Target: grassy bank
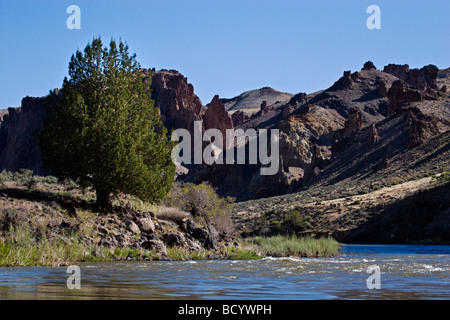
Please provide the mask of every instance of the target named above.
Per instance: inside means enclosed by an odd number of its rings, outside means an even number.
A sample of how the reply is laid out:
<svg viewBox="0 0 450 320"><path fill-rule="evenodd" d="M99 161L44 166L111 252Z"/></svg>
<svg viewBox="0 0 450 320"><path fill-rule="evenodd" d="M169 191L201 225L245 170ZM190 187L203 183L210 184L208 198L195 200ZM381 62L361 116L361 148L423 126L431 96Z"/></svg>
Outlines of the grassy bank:
<svg viewBox="0 0 450 320"><path fill-rule="evenodd" d="M141 248L111 248L99 246L87 246L78 241L78 237L74 235L51 241L44 238L37 240L27 229L19 228L11 231L11 236L5 241L0 241L0 266L65 266L81 262L98 262L128 260L160 260L161 258L158 254L150 250L145 250ZM233 260L255 260L267 256L284 257L288 256L303 257L325 257L334 256L339 253L339 243L330 238L319 239L307 238L298 238L294 236L275 236L273 237L256 237L241 240L241 244L236 247L223 247L215 251L207 250L196 252L190 252L181 248L167 248L167 258L177 261L190 260L224 259Z"/></svg>
<svg viewBox="0 0 450 320"><path fill-rule="evenodd" d="M94 209L95 194L90 190L81 190L71 181L60 182L55 177L43 177L33 176L29 170L17 173L0 172L0 266L64 266L81 262L133 260L192 260L221 259L242 260L259 259L265 256L327 256L338 252L323 244L324 240L303 240L284 237L241 239L234 232L234 226L230 214L229 201L222 201L205 186L193 186L174 189L171 200L162 205L153 205L122 194L114 199L112 212L99 214ZM202 240L192 238L183 226L183 220L188 219L205 232L204 216L208 216L209 220L220 233L213 246L205 246ZM163 243L164 251L141 245L149 239L135 223L142 218L151 219L156 226L153 235ZM208 207L202 206L203 210L201 217L193 217L187 211L197 211L180 205L184 203L209 203ZM169 239L184 239L177 243L170 243Z"/></svg>
<svg viewBox="0 0 450 320"><path fill-rule="evenodd" d="M9 236L5 241L0 241L0 266L56 266L65 265L82 260L86 259L91 255L86 253L86 248L78 241L77 237L67 237L54 241L48 241L45 237L38 240L32 235L29 229L20 227L11 229Z"/></svg>
<svg viewBox="0 0 450 320"><path fill-rule="evenodd" d="M20 227L15 229L11 229L9 237L3 241L0 241L0 267L35 266L48 266L52 267L61 266L65 266L82 262L101 262L131 260L149 261L162 259L162 256L151 250L147 250L140 248L112 248L101 246L88 246L80 242L76 234L50 241L44 237L40 239L36 238L29 229ZM252 259L261 259L257 254L247 249L239 247L223 247L218 250L189 251L182 248L173 247L175 248L167 248L167 255L163 258L177 261L188 260L227 259L233 260Z"/></svg>
<svg viewBox="0 0 450 320"><path fill-rule="evenodd" d="M332 238L327 238L315 239L311 237L302 237L277 235L272 237L256 237L245 239L243 243L243 247L258 254L258 255L265 256L284 257L288 256L303 257L328 257L337 255L339 252L340 244Z"/></svg>

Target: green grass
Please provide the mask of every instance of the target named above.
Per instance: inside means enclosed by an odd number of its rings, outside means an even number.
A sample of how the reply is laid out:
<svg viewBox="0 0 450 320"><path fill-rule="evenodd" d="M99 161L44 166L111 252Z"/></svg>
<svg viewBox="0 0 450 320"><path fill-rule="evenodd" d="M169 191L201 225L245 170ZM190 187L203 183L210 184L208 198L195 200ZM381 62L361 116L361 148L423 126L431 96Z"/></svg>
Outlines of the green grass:
<svg viewBox="0 0 450 320"><path fill-rule="evenodd" d="M257 253L262 256L274 256L278 257L283 256L310 257L328 257L337 255L339 252L340 244L332 238L327 238L315 239L311 237L302 237L277 235L272 237L260 237L262 236L244 239L243 244L244 248Z"/></svg>
<svg viewBox="0 0 450 320"><path fill-rule="evenodd" d="M77 237L67 237L63 239L51 242L44 238L36 240L29 230L21 227L13 229L12 227L9 239L3 242L0 241L0 266L56 266L67 265L74 262L86 259L88 254L85 249L77 239Z"/></svg>

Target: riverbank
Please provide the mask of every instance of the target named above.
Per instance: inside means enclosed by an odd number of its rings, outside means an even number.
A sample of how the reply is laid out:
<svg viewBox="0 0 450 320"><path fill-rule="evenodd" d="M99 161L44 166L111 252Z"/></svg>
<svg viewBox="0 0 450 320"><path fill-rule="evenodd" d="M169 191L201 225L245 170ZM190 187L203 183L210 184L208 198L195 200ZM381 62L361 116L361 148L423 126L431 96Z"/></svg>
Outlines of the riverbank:
<svg viewBox="0 0 450 320"><path fill-rule="evenodd" d="M213 224L179 209L153 205L125 195L115 199L113 208L107 213L94 212L95 194L87 190L81 191L71 182L58 182L54 177L36 177L23 172L16 174L1 173L0 186L0 266L63 266L81 262L173 260L222 260L226 259L239 260L260 259L268 255L279 256L326 256L337 254L339 250L338 242L334 242L335 251L318 249L322 240L285 238L280 237L264 241L260 238L256 239L241 239L237 233L230 232L230 221L220 217L219 223Z"/></svg>

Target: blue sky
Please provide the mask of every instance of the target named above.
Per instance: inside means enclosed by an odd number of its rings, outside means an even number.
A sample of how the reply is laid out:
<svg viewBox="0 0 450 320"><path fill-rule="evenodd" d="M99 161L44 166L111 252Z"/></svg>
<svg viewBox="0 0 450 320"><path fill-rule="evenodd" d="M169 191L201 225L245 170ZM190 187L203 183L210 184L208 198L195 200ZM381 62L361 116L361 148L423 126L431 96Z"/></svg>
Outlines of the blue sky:
<svg viewBox="0 0 450 320"><path fill-rule="evenodd" d="M245 91L268 86L291 93L312 92L329 87L341 76L344 70L359 71L364 63L370 59L379 70L389 63L408 64L415 69L432 63L440 68L450 68L450 0L411 1L357 0L320 0L316 1L286 0L176 0L167 1L71 0L0 0L0 32L2 43L0 54L0 109L19 105L23 96L45 96L51 88L60 87L66 74L70 57L77 49L83 49L92 38L99 35L107 44L111 38L126 40L142 66L177 70L187 77L204 104L208 104L216 93L227 99ZM81 30L70 30L66 27L67 7L74 4L81 8ZM381 30L370 30L366 27L367 7L374 4L381 8Z"/></svg>

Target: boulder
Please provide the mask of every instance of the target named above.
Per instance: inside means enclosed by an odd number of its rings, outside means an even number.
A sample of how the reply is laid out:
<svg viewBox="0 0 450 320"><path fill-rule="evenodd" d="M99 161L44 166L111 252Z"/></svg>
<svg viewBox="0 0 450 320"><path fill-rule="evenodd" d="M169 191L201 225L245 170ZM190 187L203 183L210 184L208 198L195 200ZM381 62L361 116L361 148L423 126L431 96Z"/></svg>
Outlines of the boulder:
<svg viewBox="0 0 450 320"><path fill-rule="evenodd" d="M156 231L155 226L153 222L150 218L141 218L137 220L137 223L136 223L139 228L139 230L143 233L147 234L151 234L155 232Z"/></svg>
<svg viewBox="0 0 450 320"><path fill-rule="evenodd" d="M169 233L163 235L163 240L166 245L167 246L172 248L173 247L177 247L182 248L186 247L186 241L183 235L179 232L173 233L169 232Z"/></svg>
<svg viewBox="0 0 450 320"><path fill-rule="evenodd" d="M206 227L198 227L192 222L189 219L186 224L187 233L195 239L200 241L206 249L215 249L219 240L219 234L215 228L211 224Z"/></svg>
<svg viewBox="0 0 450 320"><path fill-rule="evenodd" d="M123 233L120 233L116 235L115 238L119 246L124 248L125 247L129 247L131 244L131 240L129 236Z"/></svg>
<svg viewBox="0 0 450 320"><path fill-rule="evenodd" d="M134 234L140 234L141 232L138 226L135 222L131 221L127 221L129 222L126 222L126 226L128 230L132 232Z"/></svg>
<svg viewBox="0 0 450 320"><path fill-rule="evenodd" d="M156 254L164 256L167 256L167 251L166 247L163 242L164 241L158 240L147 240L141 244L141 247L147 250L151 250L155 252Z"/></svg>

